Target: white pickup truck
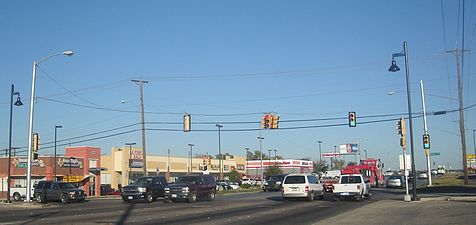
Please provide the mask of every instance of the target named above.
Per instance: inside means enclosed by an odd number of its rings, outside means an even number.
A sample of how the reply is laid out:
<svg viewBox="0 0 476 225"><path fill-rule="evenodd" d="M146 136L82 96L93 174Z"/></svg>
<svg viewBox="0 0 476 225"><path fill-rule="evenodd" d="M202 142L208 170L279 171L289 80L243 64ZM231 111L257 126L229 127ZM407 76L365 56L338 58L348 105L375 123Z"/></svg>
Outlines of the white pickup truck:
<svg viewBox="0 0 476 225"><path fill-rule="evenodd" d="M334 188L333 193L335 198L340 200L341 199L356 199L360 202L364 197L369 199L371 194L370 191L370 183L365 180L361 174L348 174L340 176L339 183L334 184Z"/></svg>

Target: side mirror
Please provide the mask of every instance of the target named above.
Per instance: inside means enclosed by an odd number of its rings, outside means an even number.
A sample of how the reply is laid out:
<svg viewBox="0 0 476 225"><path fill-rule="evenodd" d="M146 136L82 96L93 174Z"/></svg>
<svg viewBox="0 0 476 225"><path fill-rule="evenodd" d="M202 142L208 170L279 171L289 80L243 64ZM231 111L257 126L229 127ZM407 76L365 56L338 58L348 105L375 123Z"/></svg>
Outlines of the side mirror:
<svg viewBox="0 0 476 225"><path fill-rule="evenodd" d="M277 181L276 183L277 185L281 185L281 181Z"/></svg>

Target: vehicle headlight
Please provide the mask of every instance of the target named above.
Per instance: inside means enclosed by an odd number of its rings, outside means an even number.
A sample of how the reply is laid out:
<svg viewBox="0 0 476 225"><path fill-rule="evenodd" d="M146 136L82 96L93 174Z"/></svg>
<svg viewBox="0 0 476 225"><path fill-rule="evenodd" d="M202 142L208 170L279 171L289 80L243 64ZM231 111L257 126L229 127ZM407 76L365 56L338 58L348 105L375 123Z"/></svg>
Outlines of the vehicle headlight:
<svg viewBox="0 0 476 225"><path fill-rule="evenodd" d="M140 192L147 192L147 188L143 187L139 187L138 190Z"/></svg>
<svg viewBox="0 0 476 225"><path fill-rule="evenodd" d="M73 191L68 193L71 195L75 195L75 192Z"/></svg>
<svg viewBox="0 0 476 225"><path fill-rule="evenodd" d="M165 189L164 187L164 191L168 193L170 192L170 190L167 186Z"/></svg>
<svg viewBox="0 0 476 225"><path fill-rule="evenodd" d="M187 187L183 187L182 190L182 192L189 192L189 188Z"/></svg>
<svg viewBox="0 0 476 225"><path fill-rule="evenodd" d="M265 182L264 185L268 185L268 182Z"/></svg>

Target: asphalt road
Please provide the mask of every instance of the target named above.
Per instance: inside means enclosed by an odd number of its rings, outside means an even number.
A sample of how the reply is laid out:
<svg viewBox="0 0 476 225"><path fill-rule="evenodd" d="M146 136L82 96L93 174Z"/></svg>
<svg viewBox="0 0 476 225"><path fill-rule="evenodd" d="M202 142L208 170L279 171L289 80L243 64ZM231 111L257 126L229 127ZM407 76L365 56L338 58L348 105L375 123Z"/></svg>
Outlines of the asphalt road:
<svg viewBox="0 0 476 225"><path fill-rule="evenodd" d="M394 190L374 189L372 199L360 202L354 201L334 201L332 197L328 196L323 200L316 200L311 202L298 200L288 201L283 201L278 192L243 193L228 195L218 195L215 201L210 202L202 200L192 204L184 202L166 203L160 200L152 203L140 203L128 204L119 199L93 199L78 203L72 203L65 205L54 202L43 205L31 204L0 205L0 224L205 224L209 225L216 224L311 224L383 199L391 199L400 196L402 190Z"/></svg>

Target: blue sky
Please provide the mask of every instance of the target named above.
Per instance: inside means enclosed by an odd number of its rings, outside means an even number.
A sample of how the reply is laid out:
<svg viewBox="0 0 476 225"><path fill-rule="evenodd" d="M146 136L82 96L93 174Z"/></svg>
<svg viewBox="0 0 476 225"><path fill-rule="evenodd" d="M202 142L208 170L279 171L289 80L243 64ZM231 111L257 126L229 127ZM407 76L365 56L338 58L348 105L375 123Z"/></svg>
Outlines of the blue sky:
<svg viewBox="0 0 476 225"><path fill-rule="evenodd" d="M332 152L335 145L359 142L361 149L367 149L369 157L378 157L389 167L396 170L400 151L395 123L399 117L407 113L405 72L388 73L392 53L403 51L403 41L408 41L412 106L414 113L421 113L419 81L423 79L425 86L427 111L453 110L458 108L457 95L456 61L454 56L444 51L462 47L462 20L461 1L216 1L2 1L0 5L0 50L0 95L0 145L1 149L8 147L8 129L10 85L14 84L26 105L14 109L13 146L27 147L29 99L31 88L32 61L70 49L76 53L71 57L57 56L40 63L37 73L34 130L40 134L42 144L54 141L54 125L64 126L58 132L59 145L79 141L76 145L101 147L103 152L109 153L112 146L123 146L125 142L141 142L138 121L139 89L130 79L144 79L150 83L144 85L144 93L147 128L147 149L150 154L165 155L169 148L173 155L187 155L189 142L195 144L193 152L217 154L218 135L215 123L222 123L222 151L245 156L245 147L259 150L257 127L263 112L274 112L280 115L280 129L263 131L263 151L277 148L278 154L288 158L318 158L318 140L322 141L322 152ZM440 152L441 156L433 158L437 164L449 163L452 168L461 168L461 149L457 112L427 117L433 152ZM474 55L470 51L464 57L464 105L469 106L476 103ZM465 49L475 48L476 22L474 1L465 1ZM415 157L417 169L426 169L421 141L423 123L421 118L414 118ZM472 130L476 129L474 107L465 112L468 153L473 152ZM333 125L346 124L348 111L355 111L359 122L395 119L391 121L360 124L355 128ZM192 133L181 132L182 115L187 112L192 114ZM45 144L39 153L50 154L54 151ZM397 58L397 64L404 69L404 58ZM117 133L138 130L121 136ZM393 115L364 118L372 115Z"/></svg>

